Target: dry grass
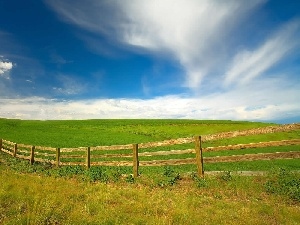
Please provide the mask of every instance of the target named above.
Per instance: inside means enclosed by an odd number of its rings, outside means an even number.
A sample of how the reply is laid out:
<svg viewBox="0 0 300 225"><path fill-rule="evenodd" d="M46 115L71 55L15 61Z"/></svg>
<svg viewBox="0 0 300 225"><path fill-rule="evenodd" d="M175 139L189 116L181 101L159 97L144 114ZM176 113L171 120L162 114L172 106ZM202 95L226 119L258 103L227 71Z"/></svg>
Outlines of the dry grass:
<svg viewBox="0 0 300 225"><path fill-rule="evenodd" d="M160 187L152 180L147 177L140 177L133 185L122 181L107 184L103 183L91 183L79 181L75 179L66 179L16 173L1 165L0 170L0 224L7 224L297 224L300 220L300 205L281 197L267 194L262 186L267 177L234 177L230 180L226 180L219 177L207 177L198 188L196 184L190 177L180 180L176 185Z"/></svg>

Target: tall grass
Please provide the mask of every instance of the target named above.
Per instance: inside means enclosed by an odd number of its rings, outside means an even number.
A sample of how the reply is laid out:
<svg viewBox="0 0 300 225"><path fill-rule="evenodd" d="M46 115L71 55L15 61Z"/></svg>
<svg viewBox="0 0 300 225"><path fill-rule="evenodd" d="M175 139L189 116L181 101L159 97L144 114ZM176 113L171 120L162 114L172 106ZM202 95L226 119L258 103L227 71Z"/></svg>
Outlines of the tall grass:
<svg viewBox="0 0 300 225"><path fill-rule="evenodd" d="M286 199L280 195L267 194L265 187L268 177L238 177L225 173L215 177L208 177L204 179L194 180L190 177L185 178L179 177L174 184L171 178L177 176L176 171L166 167L164 173L158 174L160 178L152 179L142 176L133 182L122 181L114 182L93 182L85 180L73 179L62 177L52 177L41 175L18 173L1 163L0 168L0 224L138 224L274 224L296 224L300 221L299 204Z"/></svg>

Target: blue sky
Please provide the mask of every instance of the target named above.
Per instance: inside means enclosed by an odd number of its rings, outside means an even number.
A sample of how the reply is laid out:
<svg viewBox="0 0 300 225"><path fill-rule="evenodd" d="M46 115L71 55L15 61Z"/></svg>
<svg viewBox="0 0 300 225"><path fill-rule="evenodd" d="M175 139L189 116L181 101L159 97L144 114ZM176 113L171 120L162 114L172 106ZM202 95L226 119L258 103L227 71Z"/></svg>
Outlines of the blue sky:
<svg viewBox="0 0 300 225"><path fill-rule="evenodd" d="M250 1L230 0L121 0L89 0L85 1L75 0L0 0L0 117L27 119L81 119L104 118L172 118L195 119L220 119L281 122L300 122L300 0L254 0Z"/></svg>

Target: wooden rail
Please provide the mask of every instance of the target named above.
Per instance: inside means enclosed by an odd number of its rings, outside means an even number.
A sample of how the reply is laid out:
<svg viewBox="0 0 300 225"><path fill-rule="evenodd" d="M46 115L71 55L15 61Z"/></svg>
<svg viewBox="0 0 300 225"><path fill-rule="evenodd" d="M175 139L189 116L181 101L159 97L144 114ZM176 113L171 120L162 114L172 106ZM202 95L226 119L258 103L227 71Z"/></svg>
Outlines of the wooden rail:
<svg viewBox="0 0 300 225"><path fill-rule="evenodd" d="M300 139L293 139L289 140L273 141L266 142L262 142L245 144L243 144L232 145L213 147L209 147L203 148L203 152L207 152L225 150L231 150L246 149L250 148L269 147L281 146L294 145L299 145L300 143Z"/></svg>
<svg viewBox="0 0 300 225"><path fill-rule="evenodd" d="M34 162L46 162L57 166L72 165L79 165L88 167L93 166L132 166L134 178L140 175L138 171L140 166L155 166L174 165L197 164L198 176L204 176L203 163L210 163L260 160L287 159L300 158L300 151L288 152L264 153L225 156L207 157L203 157L203 152L231 150L279 146L300 145L300 139L285 140L232 145L202 148L202 136L197 136L193 138L182 138L155 142L136 144L120 145L72 148L57 148L19 144L2 139L0 139L0 149L4 152L18 158L29 160L30 164L34 164ZM194 143L194 148L179 150L154 150L164 146L180 145L189 143ZM164 156L169 156L172 155L185 158L159 160L155 159L145 160L145 158ZM139 149L150 149L152 150L141 151Z"/></svg>
<svg viewBox="0 0 300 225"><path fill-rule="evenodd" d="M205 163L209 163L226 162L246 161L263 160L282 159L289 159L300 158L300 151L296 151L298 152L286 152L266 153L249 154L241 155L224 156L210 157L204 157L203 159Z"/></svg>

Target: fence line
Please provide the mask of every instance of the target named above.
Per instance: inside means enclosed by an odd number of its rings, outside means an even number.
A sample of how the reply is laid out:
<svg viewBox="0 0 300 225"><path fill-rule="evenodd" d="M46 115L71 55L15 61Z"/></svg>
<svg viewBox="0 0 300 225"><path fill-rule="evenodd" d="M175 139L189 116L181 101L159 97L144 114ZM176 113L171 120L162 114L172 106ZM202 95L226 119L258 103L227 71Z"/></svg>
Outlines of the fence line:
<svg viewBox="0 0 300 225"><path fill-rule="evenodd" d="M300 145L300 139L285 140L233 145L202 148L202 136L197 136L193 138L183 138L147 143L122 145L102 146L90 147L68 148L57 148L19 144L6 140L0 138L0 149L4 152L18 158L29 160L30 164L36 162L47 162L57 166L72 165L81 165L90 168L90 166L132 166L134 178L138 176L138 170L140 166L154 166L173 165L196 164L199 176L204 176L203 163L227 162L260 160L300 158L300 152L296 151L292 152L263 153L225 156L207 157L203 157L202 153L206 152L228 150L244 149L262 147ZM195 147L191 149L160 151L152 151L139 152L139 149L143 149L192 143L193 141ZM187 158L177 159L155 160L141 160L141 157L169 156L170 155L187 155Z"/></svg>

